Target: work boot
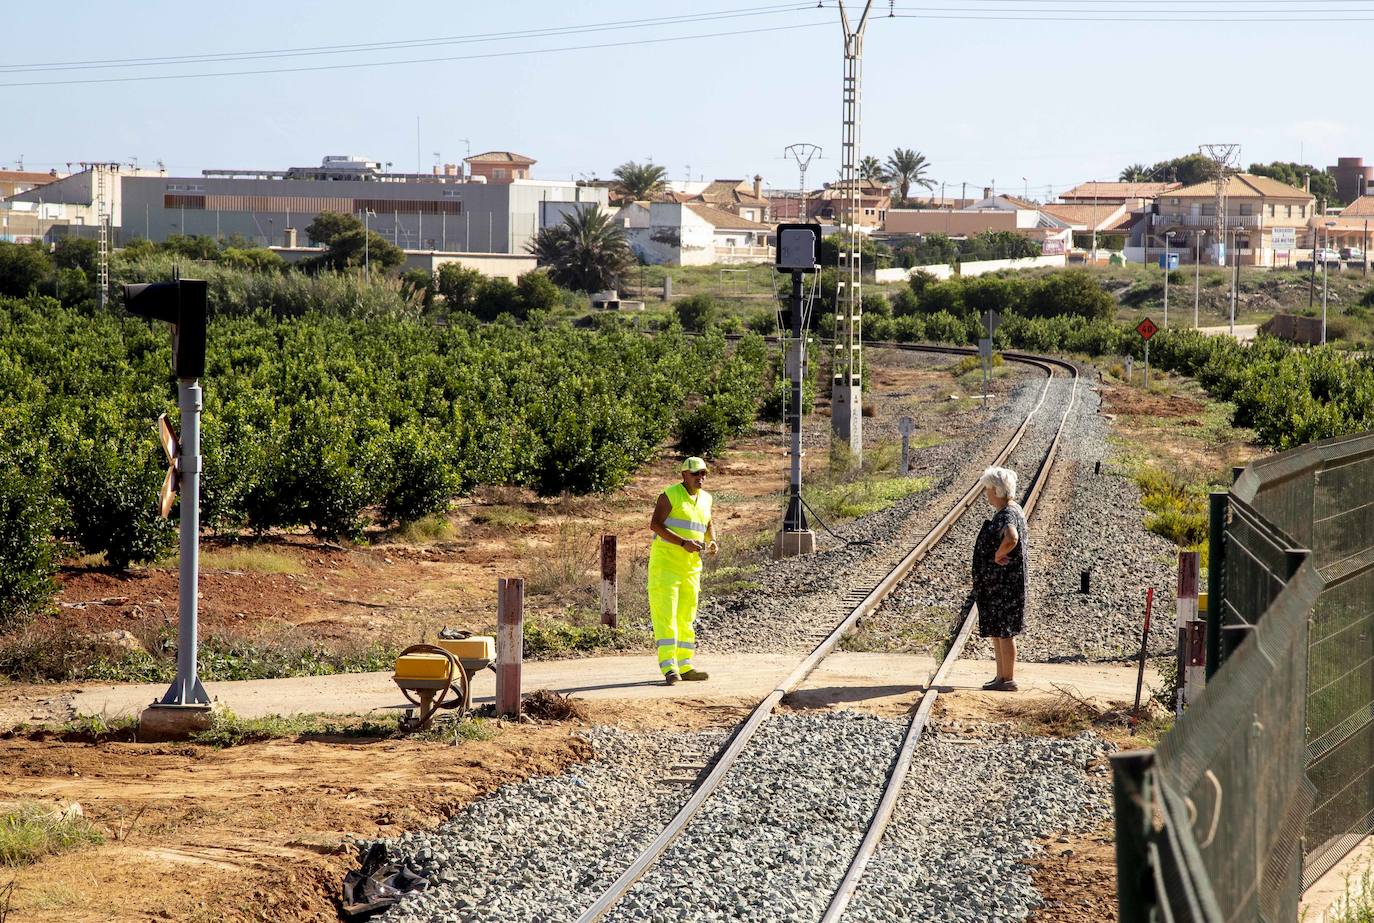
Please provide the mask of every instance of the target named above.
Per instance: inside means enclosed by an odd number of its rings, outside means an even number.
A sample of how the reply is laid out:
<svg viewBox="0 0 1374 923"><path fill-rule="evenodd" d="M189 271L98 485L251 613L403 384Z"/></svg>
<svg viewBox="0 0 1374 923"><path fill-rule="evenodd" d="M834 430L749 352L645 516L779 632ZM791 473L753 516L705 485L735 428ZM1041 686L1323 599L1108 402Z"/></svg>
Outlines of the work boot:
<svg viewBox="0 0 1374 923"><path fill-rule="evenodd" d="M675 685L681 678L679 674L675 671L668 671L664 676L665 684L669 686Z"/></svg>
<svg viewBox="0 0 1374 923"><path fill-rule="evenodd" d="M709 674L703 671L695 669L689 669L681 674L681 679L688 681L703 681L709 679Z"/></svg>

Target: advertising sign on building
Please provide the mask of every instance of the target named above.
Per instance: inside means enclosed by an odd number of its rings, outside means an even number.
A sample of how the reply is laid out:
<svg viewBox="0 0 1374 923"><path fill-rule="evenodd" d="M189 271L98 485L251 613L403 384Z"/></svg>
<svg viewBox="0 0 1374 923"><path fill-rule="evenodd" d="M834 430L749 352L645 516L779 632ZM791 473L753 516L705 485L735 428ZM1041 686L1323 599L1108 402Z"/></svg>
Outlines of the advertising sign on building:
<svg viewBox="0 0 1374 923"><path fill-rule="evenodd" d="M1063 239L1059 238L1046 238L1042 244L1042 255L1050 256L1063 255L1065 252L1065 243Z"/></svg>
<svg viewBox="0 0 1374 923"><path fill-rule="evenodd" d="M1296 229L1291 227L1276 227L1271 230L1272 249L1280 253L1292 251L1296 248Z"/></svg>

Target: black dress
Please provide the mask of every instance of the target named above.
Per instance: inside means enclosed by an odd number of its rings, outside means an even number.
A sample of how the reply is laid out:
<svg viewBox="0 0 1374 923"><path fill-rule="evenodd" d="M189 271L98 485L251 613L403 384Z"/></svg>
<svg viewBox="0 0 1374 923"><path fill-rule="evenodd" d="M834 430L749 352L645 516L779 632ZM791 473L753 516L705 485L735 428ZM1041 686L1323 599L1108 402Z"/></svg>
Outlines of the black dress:
<svg viewBox="0 0 1374 923"><path fill-rule="evenodd" d="M983 637L1013 637L1025 630L1025 609L1028 592L1028 562L1027 547L1028 529L1024 514L1018 504L1012 502L983 523L975 543L973 557L973 589L978 611L978 630ZM998 565L995 560L998 547L1008 526L1014 526L1020 539L1011 553L1007 565Z"/></svg>

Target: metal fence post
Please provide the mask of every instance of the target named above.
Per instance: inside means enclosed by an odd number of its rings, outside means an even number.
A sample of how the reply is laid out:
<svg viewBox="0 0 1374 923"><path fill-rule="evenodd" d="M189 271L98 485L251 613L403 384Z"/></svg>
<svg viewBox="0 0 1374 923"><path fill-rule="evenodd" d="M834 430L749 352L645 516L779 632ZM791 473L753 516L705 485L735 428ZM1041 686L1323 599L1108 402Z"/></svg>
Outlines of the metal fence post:
<svg viewBox="0 0 1374 923"><path fill-rule="evenodd" d="M1153 824L1149 787L1148 774L1154 762L1154 750L1121 751L1108 757L1112 768L1118 905L1118 923L1149 923L1153 901L1148 872L1148 836Z"/></svg>
<svg viewBox="0 0 1374 923"><path fill-rule="evenodd" d="M1201 691L1205 678L1201 669L1205 658L1197 656L1203 652L1197 643L1200 626L1198 619L1198 583L1200 553L1195 551L1179 551L1178 556L1178 578L1176 590L1176 625L1178 633L1178 660L1177 691L1175 704L1176 714L1181 715L1185 706L1195 699Z"/></svg>
<svg viewBox="0 0 1374 923"><path fill-rule="evenodd" d="M498 578L498 623L496 689L496 710L499 715L517 718L520 714L521 696L521 669L523 654L523 606L524 578Z"/></svg>
<svg viewBox="0 0 1374 923"><path fill-rule="evenodd" d="M601 613L601 623L615 629L618 624L618 580L617 557L617 536L613 534L602 534L600 545L600 559L601 581L600 591Z"/></svg>
<svg viewBox="0 0 1374 923"><path fill-rule="evenodd" d="M1208 603L1206 629L1206 659L1205 676L1209 681L1221 664L1222 641L1221 643L1225 555L1225 529L1229 491L1214 491L1209 494L1209 530Z"/></svg>

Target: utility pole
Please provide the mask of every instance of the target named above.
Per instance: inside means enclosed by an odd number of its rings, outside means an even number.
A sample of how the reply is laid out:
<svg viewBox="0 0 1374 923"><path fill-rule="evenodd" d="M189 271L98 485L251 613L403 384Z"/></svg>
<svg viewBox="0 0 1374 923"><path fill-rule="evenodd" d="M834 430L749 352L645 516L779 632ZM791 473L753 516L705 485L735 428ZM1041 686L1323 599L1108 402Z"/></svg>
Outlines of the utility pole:
<svg viewBox="0 0 1374 923"><path fill-rule="evenodd" d="M862 293L861 288L863 236L859 229L861 203L858 167L860 157L862 52L863 38L873 0L867 0L856 27L852 28L843 0L837 0L844 40L844 72L842 118L842 153L841 192L843 205L841 220L845 239L840 248L836 313L835 349L832 371L832 432L835 439L845 443L855 464L862 460Z"/></svg>
<svg viewBox="0 0 1374 923"><path fill-rule="evenodd" d="M1166 250L1164 261L1164 292L1163 315L1163 326L1168 329L1169 277L1171 270L1171 240L1175 233L1171 230L1165 232Z"/></svg>
<svg viewBox="0 0 1374 923"><path fill-rule="evenodd" d="M1239 157L1240 145L1231 143L1223 144L1206 144L1199 147L1200 153L1213 161L1214 168L1213 179L1215 190L1215 218L1216 240L1222 250L1217 255L1217 265L1225 267L1224 249L1226 238L1226 214L1225 195L1227 182Z"/></svg>
<svg viewBox="0 0 1374 923"><path fill-rule="evenodd" d="M785 147L784 156L792 158L797 163L799 170L799 199L798 212L795 217L797 222L803 222L807 220L806 207L806 188L805 177L810 161L817 157L823 157L822 149L818 146L808 143L796 143Z"/></svg>

